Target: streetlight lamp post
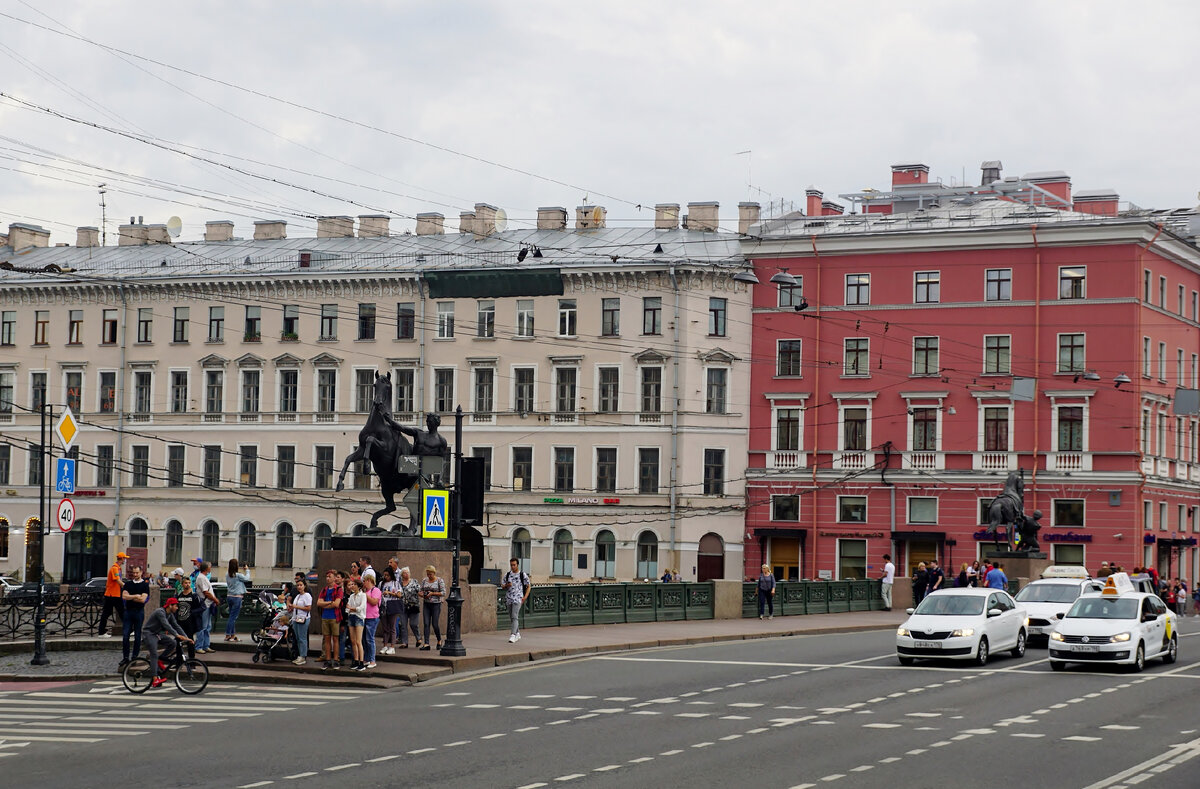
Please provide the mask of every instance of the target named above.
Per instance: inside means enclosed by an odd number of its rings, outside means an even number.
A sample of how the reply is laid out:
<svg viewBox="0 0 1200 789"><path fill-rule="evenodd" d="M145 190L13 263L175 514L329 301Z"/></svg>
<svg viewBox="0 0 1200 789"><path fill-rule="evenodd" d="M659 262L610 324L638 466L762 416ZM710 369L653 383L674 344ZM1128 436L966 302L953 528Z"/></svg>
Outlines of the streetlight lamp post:
<svg viewBox="0 0 1200 789"><path fill-rule="evenodd" d="M465 656L466 651L461 639L461 614L463 602L460 586L460 559L462 518L461 513L461 491L463 424L463 411L460 404L455 410L455 439L453 457L453 484L451 492L450 521L453 544L453 554L451 576L451 590L447 600L447 637L440 652L441 656Z"/></svg>
<svg viewBox="0 0 1200 789"><path fill-rule="evenodd" d="M52 415L52 407L47 403L42 403L39 409L41 420L39 455L40 470L38 536L36 551L36 600L34 630L34 653L30 665L46 665L50 662L46 653L45 635L46 619L44 592L44 542L46 535L48 493L47 488L48 475L47 410Z"/></svg>

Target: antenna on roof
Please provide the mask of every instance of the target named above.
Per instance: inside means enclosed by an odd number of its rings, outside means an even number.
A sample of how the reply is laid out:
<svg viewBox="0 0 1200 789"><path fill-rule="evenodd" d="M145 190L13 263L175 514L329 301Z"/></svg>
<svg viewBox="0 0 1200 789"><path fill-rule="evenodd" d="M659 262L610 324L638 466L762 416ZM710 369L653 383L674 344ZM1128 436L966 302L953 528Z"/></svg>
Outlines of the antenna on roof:
<svg viewBox="0 0 1200 789"><path fill-rule="evenodd" d="M182 227L182 221L180 217L176 216L172 216L167 220L166 227L168 233L171 238L177 238L181 235Z"/></svg>
<svg viewBox="0 0 1200 789"><path fill-rule="evenodd" d="M106 191L106 184L103 183L98 186L98 190L100 198L100 206L102 210L101 230L102 234L102 246L106 244L106 203L105 199Z"/></svg>
<svg viewBox="0 0 1200 789"><path fill-rule="evenodd" d="M506 211L501 208L496 211L494 219L495 221L495 230L498 234L504 232L508 226L508 219Z"/></svg>

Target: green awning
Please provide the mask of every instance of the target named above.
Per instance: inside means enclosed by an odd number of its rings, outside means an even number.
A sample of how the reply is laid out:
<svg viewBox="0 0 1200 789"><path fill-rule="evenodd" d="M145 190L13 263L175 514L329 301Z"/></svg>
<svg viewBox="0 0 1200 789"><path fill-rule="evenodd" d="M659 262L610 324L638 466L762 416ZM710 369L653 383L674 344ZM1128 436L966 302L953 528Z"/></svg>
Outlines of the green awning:
<svg viewBox="0 0 1200 789"><path fill-rule="evenodd" d="M432 298L438 299L453 298L495 298L527 296L562 295L564 291L560 270L556 268L540 268L535 270L507 269L429 271L423 274Z"/></svg>

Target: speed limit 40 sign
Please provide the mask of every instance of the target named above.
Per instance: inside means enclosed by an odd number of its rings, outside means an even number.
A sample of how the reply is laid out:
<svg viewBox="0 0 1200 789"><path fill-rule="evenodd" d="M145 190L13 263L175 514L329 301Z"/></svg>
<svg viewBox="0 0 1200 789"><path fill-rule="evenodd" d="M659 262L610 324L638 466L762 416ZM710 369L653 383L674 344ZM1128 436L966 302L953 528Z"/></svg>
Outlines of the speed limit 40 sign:
<svg viewBox="0 0 1200 789"><path fill-rule="evenodd" d="M58 505L56 514L58 527L65 533L71 530L75 521L76 515L75 504L68 498L63 498Z"/></svg>

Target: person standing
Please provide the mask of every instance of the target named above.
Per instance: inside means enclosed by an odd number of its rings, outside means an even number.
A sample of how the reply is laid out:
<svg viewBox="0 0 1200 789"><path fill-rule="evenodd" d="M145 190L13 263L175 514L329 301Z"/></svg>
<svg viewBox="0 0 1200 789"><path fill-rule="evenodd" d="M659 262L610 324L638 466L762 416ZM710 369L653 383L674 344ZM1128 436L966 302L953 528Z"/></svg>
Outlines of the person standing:
<svg viewBox="0 0 1200 789"><path fill-rule="evenodd" d="M945 584L945 574L941 569L937 560L931 560L929 564L927 586L927 594L943 589Z"/></svg>
<svg viewBox="0 0 1200 789"><path fill-rule="evenodd" d="M124 563L128 556L125 552L119 552L107 575L103 604L97 635L104 638L112 637L106 628L110 615L119 620L123 618L122 583L122 572Z"/></svg>
<svg viewBox="0 0 1200 789"><path fill-rule="evenodd" d="M424 600L422 629L424 643L419 649L427 651L431 649L430 642L430 631L431 627L437 639L437 646L440 651L442 647L442 636L440 628L440 620L441 604L446 592L444 580L438 577L436 569L432 564L425 568L427 578L420 583L420 594Z"/></svg>
<svg viewBox="0 0 1200 789"><path fill-rule="evenodd" d="M955 586L959 588L965 588L969 586L969 565L965 562L963 562L960 567L960 571L955 581Z"/></svg>
<svg viewBox="0 0 1200 789"><path fill-rule="evenodd" d="M760 569L760 575L757 580L757 600L758 616L759 620L764 620L764 607L768 612L768 618L773 619L773 600L776 590L776 581L768 565L763 564Z"/></svg>
<svg viewBox="0 0 1200 789"><path fill-rule="evenodd" d="M886 553L883 556L885 562L881 579L881 597L883 604L885 610L892 610L892 595L895 573L895 567L890 554Z"/></svg>
<svg viewBox="0 0 1200 789"><path fill-rule="evenodd" d="M144 623L144 608L149 596L149 583L142 578L142 569L135 565L131 570L131 578L123 585L121 597L123 602L122 659L119 667L122 668L139 655L141 644L141 634ZM131 635L133 640L132 651L130 647Z"/></svg>
<svg viewBox="0 0 1200 789"><path fill-rule="evenodd" d="M919 562L911 580L913 601L914 607L920 604L924 598L928 585L928 574L925 562Z"/></svg>
<svg viewBox="0 0 1200 789"><path fill-rule="evenodd" d="M1003 564L997 560L992 570L988 571L985 577L985 586L989 588L1007 590L1008 581L1007 577L1003 571Z"/></svg>
<svg viewBox="0 0 1200 789"><path fill-rule="evenodd" d="M418 582L411 577L411 573L409 567L402 567L400 573L400 588L402 592L399 630L400 642L400 648L408 648L409 634L410 630L417 648L423 646L419 627L421 611L420 600L420 588Z"/></svg>
<svg viewBox="0 0 1200 789"><path fill-rule="evenodd" d="M247 586L252 581L248 573L240 571L241 567L236 557L229 560L226 580L227 590L226 598L229 608L224 640L229 643L238 641L235 630L237 621L242 607Z"/></svg>
<svg viewBox="0 0 1200 789"><path fill-rule="evenodd" d="M288 608L291 613L291 623L297 647L297 656L292 662L297 665L304 665L308 654L309 638L309 619L312 603L312 596L308 593L306 580L302 579L295 580L296 594L288 604Z"/></svg>
<svg viewBox="0 0 1200 789"><path fill-rule="evenodd" d="M188 659L195 659L195 638L200 620L198 612L199 607L194 598L191 579L183 575L180 586L181 592L175 595L176 599L187 601L188 605L187 613L182 617L176 614L177 622L186 635L192 640L188 642Z"/></svg>
<svg viewBox="0 0 1200 789"><path fill-rule="evenodd" d="M339 636L340 609L343 595L336 572L330 569L326 574L326 585L318 595L317 607L321 612L322 659L323 669L332 669L337 658L337 652Z"/></svg>
<svg viewBox="0 0 1200 789"><path fill-rule="evenodd" d="M510 633L509 642L514 643L521 638L519 627L519 616L521 608L530 595L531 587L529 576L520 569L520 560L514 557L510 561L510 571L505 574L501 588L505 590L505 600L510 619Z"/></svg>
<svg viewBox="0 0 1200 789"><path fill-rule="evenodd" d="M382 571L383 581L380 588L383 599L381 610L380 622L381 628L376 632L377 640L382 633L382 645L379 650L379 654L395 654L396 632L396 625L403 602L395 572L390 565Z"/></svg>
<svg viewBox="0 0 1200 789"><path fill-rule="evenodd" d="M372 565L370 556L366 555L360 557L361 572L360 574L363 581L369 576L374 580L377 580L376 572Z"/></svg>
<svg viewBox="0 0 1200 789"><path fill-rule="evenodd" d="M352 663L351 670L358 671L365 671L363 644L363 633L365 622L367 599L357 578L349 578L346 583L346 622L349 633L349 641Z"/></svg>
<svg viewBox="0 0 1200 789"><path fill-rule="evenodd" d="M210 562L202 561L199 566L193 585L193 595L200 599L200 626L197 631L196 646L196 651L200 653L206 653L215 651L211 647L211 631L219 600L214 593L212 583L208 575L211 568Z"/></svg>
<svg viewBox="0 0 1200 789"><path fill-rule="evenodd" d="M376 667L376 632L380 617L380 608L382 601L382 591L376 587L376 578L374 572L369 575L365 575L363 579L363 591L366 597L364 627L364 654L365 668L372 669Z"/></svg>

